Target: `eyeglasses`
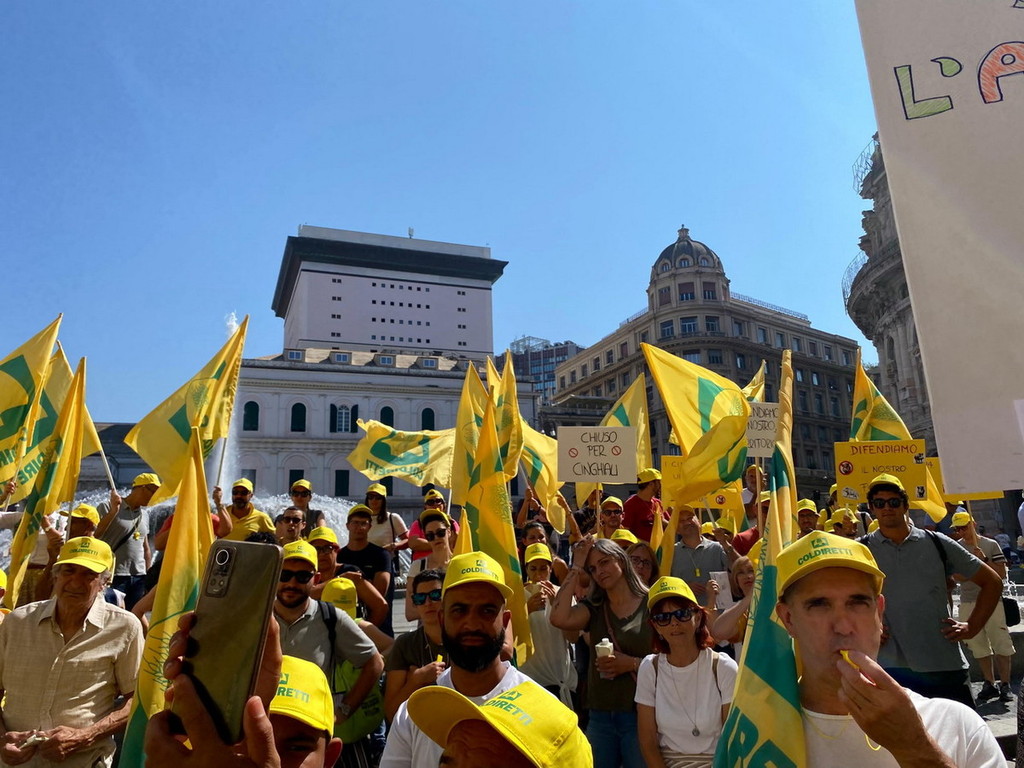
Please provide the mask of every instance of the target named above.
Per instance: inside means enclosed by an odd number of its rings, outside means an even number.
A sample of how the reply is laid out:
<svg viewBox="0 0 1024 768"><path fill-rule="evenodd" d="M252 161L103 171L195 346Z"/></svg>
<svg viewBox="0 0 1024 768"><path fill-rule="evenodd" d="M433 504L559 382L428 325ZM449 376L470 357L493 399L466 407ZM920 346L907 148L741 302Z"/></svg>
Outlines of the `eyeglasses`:
<svg viewBox="0 0 1024 768"><path fill-rule="evenodd" d="M349 518L347 522L349 526L366 527L371 527L371 521L367 519L363 518Z"/></svg>
<svg viewBox="0 0 1024 768"><path fill-rule="evenodd" d="M871 506L876 509L882 509L887 506L893 509L898 509L904 505L904 501L899 497L896 497L887 499L875 498L870 501Z"/></svg>
<svg viewBox="0 0 1024 768"><path fill-rule="evenodd" d="M383 500L384 498L383 496L376 494L367 494L366 498L367 502L377 500Z"/></svg>
<svg viewBox="0 0 1024 768"><path fill-rule="evenodd" d="M284 583L294 579L300 584L307 584L314 576L316 574L312 571L297 571L286 569L282 569L280 576L280 582Z"/></svg>
<svg viewBox="0 0 1024 768"><path fill-rule="evenodd" d="M282 520L284 523L293 524L303 524L303 519L299 517L283 517Z"/></svg>
<svg viewBox="0 0 1024 768"><path fill-rule="evenodd" d="M445 500L441 499L430 499L424 502L424 506L443 506Z"/></svg>
<svg viewBox="0 0 1024 768"><path fill-rule="evenodd" d="M433 541L436 539L442 539L448 534L448 529L443 527L437 529L434 531L426 532L425 537L428 542Z"/></svg>
<svg viewBox="0 0 1024 768"><path fill-rule="evenodd" d="M668 612L660 612L651 615L651 620L660 627L668 626L673 618L680 622L686 622L690 620L696 612L696 608L689 607Z"/></svg>
<svg viewBox="0 0 1024 768"><path fill-rule="evenodd" d="M432 602L440 602L442 598L442 588L436 588L428 592L412 594L411 598L414 605L421 606L425 604L428 599Z"/></svg>
<svg viewBox="0 0 1024 768"><path fill-rule="evenodd" d="M311 497L311 492L307 490L291 490L291 496L300 497Z"/></svg>
<svg viewBox="0 0 1024 768"><path fill-rule="evenodd" d="M630 561L635 568L648 568L653 565L652 561L644 558L638 557L630 557Z"/></svg>
<svg viewBox="0 0 1024 768"><path fill-rule="evenodd" d="M314 546L314 549L319 553L325 553L330 552L335 550L335 546L331 544L322 544L324 545Z"/></svg>

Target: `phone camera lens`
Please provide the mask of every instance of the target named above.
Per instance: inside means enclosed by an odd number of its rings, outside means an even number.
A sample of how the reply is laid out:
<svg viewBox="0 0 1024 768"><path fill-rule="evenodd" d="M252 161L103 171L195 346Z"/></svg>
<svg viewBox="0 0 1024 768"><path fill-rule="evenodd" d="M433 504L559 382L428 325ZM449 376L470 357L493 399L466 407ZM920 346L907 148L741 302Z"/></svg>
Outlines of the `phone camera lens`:
<svg viewBox="0 0 1024 768"><path fill-rule="evenodd" d="M230 558L230 551L226 549L219 549L215 555L215 563L221 566L226 565Z"/></svg>

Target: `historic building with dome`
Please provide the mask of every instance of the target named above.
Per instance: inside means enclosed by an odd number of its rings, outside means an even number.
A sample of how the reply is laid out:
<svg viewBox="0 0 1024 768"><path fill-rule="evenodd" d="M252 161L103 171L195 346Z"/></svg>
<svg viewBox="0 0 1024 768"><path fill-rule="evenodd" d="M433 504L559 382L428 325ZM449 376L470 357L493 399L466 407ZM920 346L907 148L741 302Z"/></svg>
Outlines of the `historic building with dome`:
<svg viewBox="0 0 1024 768"><path fill-rule="evenodd" d="M766 400L777 401L782 349L792 349L795 376L793 454L801 495L827 491L834 478L833 442L848 440L857 341L813 328L807 315L757 299L733 293L722 260L709 246L691 238L688 228L682 227L675 242L666 247L652 264L645 308L620 322L616 329L556 368L557 389L552 406L541 409L542 428L551 430L560 425L594 425L640 373L648 374L640 343L649 343L714 371L744 386L754 376L763 358L767 363ZM678 448L668 442L670 428L667 416L650 376L646 375L655 465L663 455L678 455Z"/></svg>

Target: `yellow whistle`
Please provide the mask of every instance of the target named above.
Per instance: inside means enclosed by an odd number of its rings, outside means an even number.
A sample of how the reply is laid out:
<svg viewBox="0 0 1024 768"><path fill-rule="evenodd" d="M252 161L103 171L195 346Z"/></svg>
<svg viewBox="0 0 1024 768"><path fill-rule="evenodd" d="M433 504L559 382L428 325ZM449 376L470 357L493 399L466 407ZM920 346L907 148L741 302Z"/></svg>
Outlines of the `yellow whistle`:
<svg viewBox="0 0 1024 768"><path fill-rule="evenodd" d="M439 654L436 659L436 662L439 663L443 663L443 655Z"/></svg>
<svg viewBox="0 0 1024 768"><path fill-rule="evenodd" d="M860 670L859 665L852 661L849 655L849 651L844 649L839 651L845 661L851 666L855 669Z"/></svg>

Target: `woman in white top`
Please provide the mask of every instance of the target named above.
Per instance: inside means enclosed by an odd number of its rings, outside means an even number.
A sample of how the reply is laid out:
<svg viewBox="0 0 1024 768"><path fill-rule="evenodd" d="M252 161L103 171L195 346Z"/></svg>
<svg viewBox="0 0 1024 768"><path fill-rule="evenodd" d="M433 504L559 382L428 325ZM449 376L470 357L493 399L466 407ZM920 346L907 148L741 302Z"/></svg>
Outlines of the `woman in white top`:
<svg viewBox="0 0 1024 768"><path fill-rule="evenodd" d="M387 509L386 488L382 484L374 483L368 489L364 503L370 508L373 513L368 539L372 543L382 547L393 555L396 560L398 556L396 551L406 546L407 527L401 516L396 513L389 513Z"/></svg>
<svg viewBox="0 0 1024 768"><path fill-rule="evenodd" d="M680 578L662 577L650 589L648 603L656 653L646 657L639 667L635 700L638 712L638 731L641 749L648 768L710 768L733 695L737 666L729 656L713 652L706 610L700 607L689 585Z"/></svg>
<svg viewBox="0 0 1024 768"><path fill-rule="evenodd" d="M431 552L427 557L413 561L408 576L410 582L419 573L431 569L444 571L453 557L452 544L454 533L450 519L445 512L428 508L420 516L420 526L428 543L431 547ZM407 589L405 601L405 614L407 622L420 620L419 609L412 603L412 592Z"/></svg>

